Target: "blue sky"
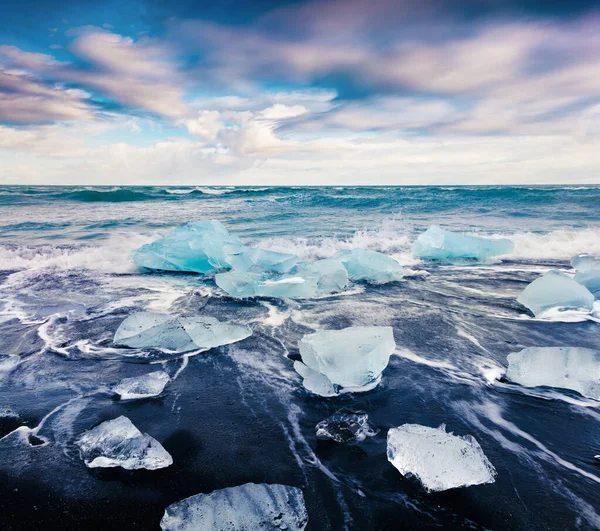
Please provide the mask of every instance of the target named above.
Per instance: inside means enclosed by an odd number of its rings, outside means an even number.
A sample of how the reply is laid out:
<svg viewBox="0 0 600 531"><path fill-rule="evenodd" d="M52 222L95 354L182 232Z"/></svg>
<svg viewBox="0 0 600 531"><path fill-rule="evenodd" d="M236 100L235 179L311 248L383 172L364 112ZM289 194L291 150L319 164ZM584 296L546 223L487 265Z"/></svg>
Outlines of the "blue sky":
<svg viewBox="0 0 600 531"><path fill-rule="evenodd" d="M584 0L570 2L413 0L229 1L222 2L112 1L35 1L5 3L0 23L0 183L87 184L483 184L600 183L600 5Z"/></svg>

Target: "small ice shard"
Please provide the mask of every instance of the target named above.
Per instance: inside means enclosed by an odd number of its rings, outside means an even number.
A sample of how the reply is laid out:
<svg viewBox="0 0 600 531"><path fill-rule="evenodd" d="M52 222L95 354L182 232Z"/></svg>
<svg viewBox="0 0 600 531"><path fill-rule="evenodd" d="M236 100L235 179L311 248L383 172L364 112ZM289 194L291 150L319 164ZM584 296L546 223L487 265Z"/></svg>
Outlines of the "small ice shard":
<svg viewBox="0 0 600 531"><path fill-rule="evenodd" d="M250 271L260 272L266 271L284 274L289 271L298 263L299 259L296 255L281 253L257 248L243 247L228 255L228 261L235 270L243 272Z"/></svg>
<svg viewBox="0 0 600 531"><path fill-rule="evenodd" d="M135 348L158 348L169 352L180 353L196 350L206 350L240 341L252 335L251 329L245 325L238 325L219 321L213 317L204 316L176 317L166 314L150 312L138 312L131 315L124 320L116 331L114 339L114 344Z"/></svg>
<svg viewBox="0 0 600 531"><path fill-rule="evenodd" d="M375 251L360 249L354 249L339 251L336 256L343 264L347 270L349 278L353 280L364 281L375 284L382 284L390 282L400 281L403 277L403 268L397 261L390 257L381 253Z"/></svg>
<svg viewBox="0 0 600 531"><path fill-rule="evenodd" d="M118 394L122 400L133 400L154 397L160 395L163 391L166 385L170 380L169 375L163 371L156 371L137 377L125 378L112 389L114 393Z"/></svg>
<svg viewBox="0 0 600 531"><path fill-rule="evenodd" d="M362 327L358 326L339 330L325 330L306 335L299 341L299 349L303 362L294 362L294 368L303 378L303 384L306 389L322 396L331 396L345 392L358 392L370 390L378 384L381 374L388 364L395 347L392 327Z"/></svg>
<svg viewBox="0 0 600 531"><path fill-rule="evenodd" d="M514 248L513 241L506 239L495 239L467 236L444 230L433 224L428 230L420 235L414 243L412 249L414 255L422 259L437 260L464 259L481 259L510 253Z"/></svg>
<svg viewBox="0 0 600 531"><path fill-rule="evenodd" d="M216 284L231 296L237 298L264 297L302 299L312 298L345 290L347 284L348 276L345 268L339 260L326 259L313 262L304 262L297 265L287 274L283 275L255 272L242 272L234 270L230 272L217 274L215 278Z"/></svg>
<svg viewBox="0 0 600 531"><path fill-rule="evenodd" d="M592 308L594 300L593 294L585 287L581 285L566 274L556 270L551 270L528 285L517 299L519 303L526 307L537 317L549 310L554 308L558 308L566 310L583 309L589 312Z"/></svg>
<svg viewBox="0 0 600 531"><path fill-rule="evenodd" d="M330 439L340 443L360 442L363 441L368 437L376 436L377 432L368 423L368 415L365 411L342 408L327 418L316 425L316 438L324 440Z"/></svg>
<svg viewBox="0 0 600 531"><path fill-rule="evenodd" d="M505 377L510 381L528 387L546 386L573 390L588 398L600 400L600 351L574 347L531 347L516 353L509 354L507 358L509 365Z"/></svg>
<svg viewBox="0 0 600 531"><path fill-rule="evenodd" d="M578 255L571 260L571 264L576 271L574 278L575 281L584 286L597 297L600 296L600 260L590 255Z"/></svg>
<svg viewBox="0 0 600 531"><path fill-rule="evenodd" d="M428 492L437 492L455 488L491 483L495 482L496 470L485 455L479 443L471 435L457 436L447 433L444 424L437 429L416 424L405 424L399 427L389 429L387 439L387 459L404 476L415 476Z"/></svg>
<svg viewBox="0 0 600 531"><path fill-rule="evenodd" d="M80 456L89 468L121 467L128 470L138 469L142 468L152 470L168 467L173 461L171 456L157 440L147 434L140 432L127 417L121 416L112 420L104 422L80 436L75 444L79 447Z"/></svg>
<svg viewBox="0 0 600 531"><path fill-rule="evenodd" d="M208 494L197 494L168 506L160 523L162 531L197 531L201 530L228 531L270 531L274 530L303 531L308 523L308 516L305 506L303 494L299 488L276 484L260 484L248 483L238 486L216 490Z"/></svg>
<svg viewBox="0 0 600 531"><path fill-rule="evenodd" d="M185 224L178 227L164 237L151 243L142 246L132 254L132 261L138 266L156 270L184 272L210 273L216 270L229 269L230 265L227 260L227 256L243 246L239 238L230 235L225 227L217 221L204 220Z"/></svg>

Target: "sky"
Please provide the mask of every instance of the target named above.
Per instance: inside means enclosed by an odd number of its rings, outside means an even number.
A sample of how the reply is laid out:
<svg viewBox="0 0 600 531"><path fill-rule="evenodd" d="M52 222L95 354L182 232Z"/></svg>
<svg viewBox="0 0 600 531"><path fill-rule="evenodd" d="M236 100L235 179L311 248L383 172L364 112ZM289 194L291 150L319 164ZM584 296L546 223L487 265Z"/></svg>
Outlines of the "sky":
<svg viewBox="0 0 600 531"><path fill-rule="evenodd" d="M298 0L294 1L112 0L4 0L0 17L0 184L141 185L336 185L445 184L600 184L600 0Z"/></svg>

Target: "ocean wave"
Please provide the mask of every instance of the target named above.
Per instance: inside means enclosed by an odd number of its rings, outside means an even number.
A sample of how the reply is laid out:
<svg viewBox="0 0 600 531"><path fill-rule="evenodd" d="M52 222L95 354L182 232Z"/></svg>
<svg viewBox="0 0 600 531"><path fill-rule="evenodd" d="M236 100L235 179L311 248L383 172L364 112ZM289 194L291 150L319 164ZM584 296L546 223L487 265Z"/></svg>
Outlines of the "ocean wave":
<svg viewBox="0 0 600 531"><path fill-rule="evenodd" d="M577 254L586 253L600 256L600 227L595 227L578 230L558 230L546 233L537 233L529 232L509 234L504 235L513 241L515 245L514 251L508 257L519 259L569 259Z"/></svg>

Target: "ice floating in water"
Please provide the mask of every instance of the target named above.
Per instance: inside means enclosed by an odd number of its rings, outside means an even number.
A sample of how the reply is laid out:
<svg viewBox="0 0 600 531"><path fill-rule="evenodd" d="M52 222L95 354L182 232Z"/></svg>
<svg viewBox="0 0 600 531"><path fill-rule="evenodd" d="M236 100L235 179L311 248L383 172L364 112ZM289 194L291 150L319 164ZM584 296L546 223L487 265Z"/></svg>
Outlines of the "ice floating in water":
<svg viewBox="0 0 600 531"><path fill-rule="evenodd" d="M376 430L372 429L368 422L368 414L364 411L342 408L329 417L320 422L316 426L316 438L324 440L329 439L341 443L360 442L377 434Z"/></svg>
<svg viewBox="0 0 600 531"><path fill-rule="evenodd" d="M567 275L556 270L551 270L541 277L535 280L527 286L517 299L519 303L526 307L537 317L541 316L545 312L551 309L556 308L573 310L574 309L583 309L589 312L593 309L594 296L588 289L577 282Z"/></svg>
<svg viewBox="0 0 600 531"><path fill-rule="evenodd" d="M326 330L303 336L299 343L302 362L296 361L293 366L303 378L304 387L316 394L323 396L332 396L345 392L358 392L370 390L378 384L382 371L387 367L389 359L395 348L395 344L392 327L352 327L341 330Z"/></svg>
<svg viewBox="0 0 600 531"><path fill-rule="evenodd" d="M308 519L302 492L299 488L276 484L259 484L249 483L243 485L214 491L208 494L198 494L168 506L160 523L162 531L197 531L201 530L228 531L270 531L274 530L301 531L305 529Z"/></svg>
<svg viewBox="0 0 600 531"><path fill-rule="evenodd" d="M375 251L360 249L354 249L339 251L336 256L344 265L347 270L349 278L353 280L365 281L376 284L382 284L390 282L399 281L403 278L403 268L397 261L390 257L381 253Z"/></svg>
<svg viewBox="0 0 600 531"><path fill-rule="evenodd" d="M111 390L119 395L122 400L130 400L154 397L160 395L164 389L166 385L170 380L169 375L163 371L156 371L137 377L125 378Z"/></svg>
<svg viewBox="0 0 600 531"><path fill-rule="evenodd" d="M590 255L578 255L571 260L571 264L576 271L574 280L584 286L597 297L600 296L600 260Z"/></svg>
<svg viewBox="0 0 600 531"><path fill-rule="evenodd" d="M150 312L137 312L125 319L121 324L115 334L114 344L135 348L157 348L171 352L180 353L196 350L206 350L240 341L252 335L251 329L245 325L237 325L219 321L215 318L206 316L176 317L166 314Z"/></svg>
<svg viewBox="0 0 600 531"><path fill-rule="evenodd" d="M510 381L528 387L546 386L573 390L589 398L600 400L600 351L582 348L556 347L531 347L516 353L509 354L507 358L509 365L505 377Z"/></svg>
<svg viewBox="0 0 600 531"><path fill-rule="evenodd" d="M86 432L76 441L81 457L89 468L108 467L121 467L128 470L138 469L142 468L152 470L168 467L173 463L171 455L164 449L160 443L150 436L139 431L127 417L121 416L115 419L105 422Z"/></svg>
<svg viewBox="0 0 600 531"><path fill-rule="evenodd" d="M132 254L132 261L138 266L155 270L188 272L209 273L216 270L229 269L230 267L227 257L243 247L242 242L236 237L230 235L225 227L217 221L209 221L205 220L186 224L176 228L163 238L141 247Z"/></svg>
<svg viewBox="0 0 600 531"><path fill-rule="evenodd" d="M215 280L218 286L231 296L237 298L263 297L307 299L338 292L344 290L347 284L348 276L345 268L339 260L327 259L314 262L306 262L298 264L287 275L233 271L216 275Z"/></svg>
<svg viewBox="0 0 600 531"><path fill-rule="evenodd" d="M275 252L258 248L242 247L229 254L227 258L228 262L235 270L244 272L249 271L261 272L266 271L278 273L286 273L292 269L298 262L299 258L295 255Z"/></svg>
<svg viewBox="0 0 600 531"><path fill-rule="evenodd" d="M514 248L513 242L507 239L490 239L463 235L444 230L434 224L426 232L421 234L414 243L412 249L415 256L423 259L438 260L461 259L481 259L511 253Z"/></svg>
<svg viewBox="0 0 600 531"><path fill-rule="evenodd" d="M443 424L438 429L415 424L405 424L397 428L392 428L388 431L387 442L387 458L404 476L415 476L427 491L436 492L456 488L491 483L495 481L496 472L477 441L470 435L462 437L447 433Z"/></svg>

